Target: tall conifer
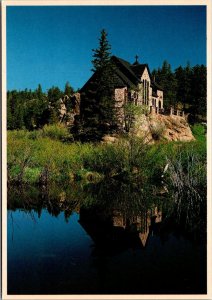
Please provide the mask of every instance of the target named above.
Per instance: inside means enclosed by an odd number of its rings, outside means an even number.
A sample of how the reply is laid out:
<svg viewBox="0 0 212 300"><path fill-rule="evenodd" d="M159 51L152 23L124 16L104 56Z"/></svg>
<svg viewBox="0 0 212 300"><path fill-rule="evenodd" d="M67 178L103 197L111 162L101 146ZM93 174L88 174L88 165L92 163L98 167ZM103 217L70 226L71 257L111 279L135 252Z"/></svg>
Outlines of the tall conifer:
<svg viewBox="0 0 212 300"><path fill-rule="evenodd" d="M107 38L107 34L105 30L101 30L101 36L99 40L99 46L97 49L93 49L93 58L92 62L93 66L92 70L94 74L90 82L89 87L86 92L82 95L82 107L83 123L85 138L87 140L96 140L100 139L104 134L111 133L115 128L115 103L114 94L113 75L114 67L111 61L111 55L110 51L111 47L108 42Z"/></svg>

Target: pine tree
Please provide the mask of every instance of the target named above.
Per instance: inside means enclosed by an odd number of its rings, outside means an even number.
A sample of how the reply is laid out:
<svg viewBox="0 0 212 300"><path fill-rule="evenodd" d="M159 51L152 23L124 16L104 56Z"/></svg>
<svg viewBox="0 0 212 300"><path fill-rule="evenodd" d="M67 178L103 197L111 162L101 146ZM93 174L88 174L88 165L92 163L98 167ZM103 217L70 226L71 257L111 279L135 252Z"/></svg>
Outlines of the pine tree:
<svg viewBox="0 0 212 300"><path fill-rule="evenodd" d="M42 98L43 94L41 85L39 83L38 87L35 92L37 97L40 99Z"/></svg>
<svg viewBox="0 0 212 300"><path fill-rule="evenodd" d="M191 97L192 103L191 101L192 107L192 112L195 118L195 120L206 117L207 105L207 71L205 66L203 65L197 65L192 68L191 85Z"/></svg>
<svg viewBox="0 0 212 300"><path fill-rule="evenodd" d="M154 74L156 78L156 82L160 84L163 87L164 91L164 106L168 108L171 106L169 105L175 106L176 104L176 98L177 82L174 74L171 69L171 65L165 60L163 63L162 68L159 68L156 72L155 69L153 74Z"/></svg>
<svg viewBox="0 0 212 300"><path fill-rule="evenodd" d="M7 94L7 129L13 129L13 117L11 108L12 104L12 93L8 91Z"/></svg>
<svg viewBox="0 0 212 300"><path fill-rule="evenodd" d="M111 65L111 61L110 63L111 58L111 54L109 51L111 50L111 46L109 44L107 40L107 34L105 30L103 29L101 32L101 36L99 40L99 48L91 50L94 52L93 57L94 58L92 61L93 67L92 71L95 72L104 72L106 71L106 67Z"/></svg>
<svg viewBox="0 0 212 300"><path fill-rule="evenodd" d="M73 94L74 91L69 82L66 82L65 86L64 95L71 96L69 95Z"/></svg>
<svg viewBox="0 0 212 300"><path fill-rule="evenodd" d="M54 86L48 90L48 94L47 96L49 103L49 123L52 124L53 124L59 121L59 117L60 99L61 97L62 99L63 93L58 87L54 87Z"/></svg>
<svg viewBox="0 0 212 300"><path fill-rule="evenodd" d="M88 90L82 94L81 109L84 127L85 139L91 140L100 139L105 134L110 133L116 128L115 121L115 102L113 88L113 77L114 67L111 61L111 55L110 51L111 47L108 42L107 38L107 34L105 30L101 30L101 36L99 40L99 48L93 50L93 59L92 61L94 74L90 82Z"/></svg>
<svg viewBox="0 0 212 300"><path fill-rule="evenodd" d="M190 66L189 62L185 68L179 67L175 70L175 75L177 82L177 101L182 103L184 109L189 105L191 104L191 79L192 71L190 67Z"/></svg>

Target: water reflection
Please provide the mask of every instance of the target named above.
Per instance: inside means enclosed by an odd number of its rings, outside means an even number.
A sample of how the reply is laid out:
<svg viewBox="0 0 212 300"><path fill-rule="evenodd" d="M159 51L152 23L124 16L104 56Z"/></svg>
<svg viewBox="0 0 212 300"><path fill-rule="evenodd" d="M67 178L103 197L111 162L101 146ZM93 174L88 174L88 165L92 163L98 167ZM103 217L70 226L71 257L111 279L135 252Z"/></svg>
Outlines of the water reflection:
<svg viewBox="0 0 212 300"><path fill-rule="evenodd" d="M109 182L103 182L96 184L73 184L65 187L56 185L39 187L25 187L19 188L11 187L8 191L8 209L13 210L17 208L21 208L29 211L33 210L37 212L39 217L44 207L51 215L56 216L63 212L67 223L73 211L80 213L80 221L85 227L85 223L102 220L101 225L107 220L106 225L113 223L113 227L121 228L126 232L137 233L142 245L145 246L150 230L155 224L162 221L162 211L163 213L163 226L170 226L170 223L175 226L180 226L183 231L188 234L198 242L202 242L206 243L206 203L203 203L202 207L197 209L195 207L188 213L185 203L186 199L182 204L180 212L176 208L174 199L168 195L158 196L154 186L145 187L129 183L125 184L114 180Z"/></svg>
<svg viewBox="0 0 212 300"><path fill-rule="evenodd" d="M145 247L150 231L153 235L153 229L154 225L162 221L162 212L156 207L145 211L145 210L133 215L126 214L126 212L122 212L121 210L113 209L110 213L106 215L101 209L96 207L92 207L87 209L83 208L80 209L80 217L79 221L85 230L92 238L97 244L104 248L108 245L112 245L113 250L118 247L125 246L139 245Z"/></svg>
<svg viewBox="0 0 212 300"><path fill-rule="evenodd" d="M52 215L56 217L63 211L67 223L73 212L79 213L79 223L98 245L105 246L109 240L113 242L113 250L117 245L119 248L124 246L128 247L133 244L145 247L150 231L153 235L153 229L154 225L162 221L162 210L161 201L157 198L148 199L148 206L145 196L146 196L143 190L139 192L133 186L127 185L119 185L119 190L114 195L114 190L118 187L111 182L109 190L107 185L100 184L100 185L75 186L68 187L64 190L57 186L51 187L43 187L39 189L35 188L28 189L15 189L9 190L8 196L8 209L13 210L20 208L28 212L36 211L39 219L44 208Z"/></svg>
<svg viewBox="0 0 212 300"><path fill-rule="evenodd" d="M174 214L173 202L170 198L158 197L153 188L144 189L137 185L112 182L93 185L74 185L66 187L54 186L35 188L13 188L8 191L8 294L139 294L204 293L206 289L206 244L198 237L198 243L194 243L191 236L186 232L184 225L176 222L177 218ZM202 226L202 231L206 229Z"/></svg>

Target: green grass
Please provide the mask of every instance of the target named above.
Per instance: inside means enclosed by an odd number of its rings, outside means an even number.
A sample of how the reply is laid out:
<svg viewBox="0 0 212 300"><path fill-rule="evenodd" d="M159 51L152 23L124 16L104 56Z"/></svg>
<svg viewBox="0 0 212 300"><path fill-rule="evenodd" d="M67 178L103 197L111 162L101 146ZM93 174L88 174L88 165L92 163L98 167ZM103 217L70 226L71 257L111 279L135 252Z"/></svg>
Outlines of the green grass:
<svg viewBox="0 0 212 300"><path fill-rule="evenodd" d="M8 182L30 183L28 184L39 183L46 184L51 182L66 183L82 180L86 182L97 182L105 177L115 177L120 180L138 181L144 185L149 183L160 184L162 174L168 160L174 162L178 160L179 156L186 162L188 156L187 153L192 151L193 154L198 157L198 161L204 165L206 164L206 150L205 135L201 126L194 126L193 129L197 137L196 141L188 143L178 142L160 142L154 145L145 145L141 139L137 138L123 138L114 144L99 144L73 142L71 143L64 142L64 137L69 134L67 129L60 125L52 125L41 130L30 132L24 130L16 131L8 131Z"/></svg>
<svg viewBox="0 0 212 300"><path fill-rule="evenodd" d="M196 139L197 140L200 142L206 142L206 128L201 124L197 124L199 123L195 124L194 124L191 129L192 129L192 132L194 136Z"/></svg>

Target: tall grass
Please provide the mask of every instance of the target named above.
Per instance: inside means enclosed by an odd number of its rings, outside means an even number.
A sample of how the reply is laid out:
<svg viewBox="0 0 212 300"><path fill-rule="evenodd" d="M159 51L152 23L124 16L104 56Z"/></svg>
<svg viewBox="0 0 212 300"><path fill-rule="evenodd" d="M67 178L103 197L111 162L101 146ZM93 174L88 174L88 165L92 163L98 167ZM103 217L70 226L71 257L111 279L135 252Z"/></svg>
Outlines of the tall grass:
<svg viewBox="0 0 212 300"><path fill-rule="evenodd" d="M178 153L177 159L173 159L169 158L167 161L168 165L167 178L168 176L170 194L172 195L174 206L174 214L178 220L183 222L189 231L202 230L200 227L205 227L206 217L206 210L207 204L206 200L207 192L206 160L193 149L187 150L188 151Z"/></svg>
<svg viewBox="0 0 212 300"><path fill-rule="evenodd" d="M206 126L201 125L203 124L196 123L198 124L195 124L191 127L192 131L193 134L197 141L205 143L206 141Z"/></svg>
<svg viewBox="0 0 212 300"><path fill-rule="evenodd" d="M125 138L120 138L115 144L103 144L81 143L77 142L67 143L63 142L64 138L68 133L67 129L61 126L52 125L39 131L30 132L22 130L18 131L8 131L8 182L31 183L39 183L46 184L52 182L66 183L78 180L96 181L100 180L104 177L113 177L122 180L139 181L144 185L151 181L156 185L161 183L161 177L164 168L168 160L177 161L179 153L187 159L187 152L192 151L198 155L200 161L206 162L206 149L204 141L197 141L189 143L165 142L161 142L154 145L148 145L140 138L131 137Z"/></svg>

